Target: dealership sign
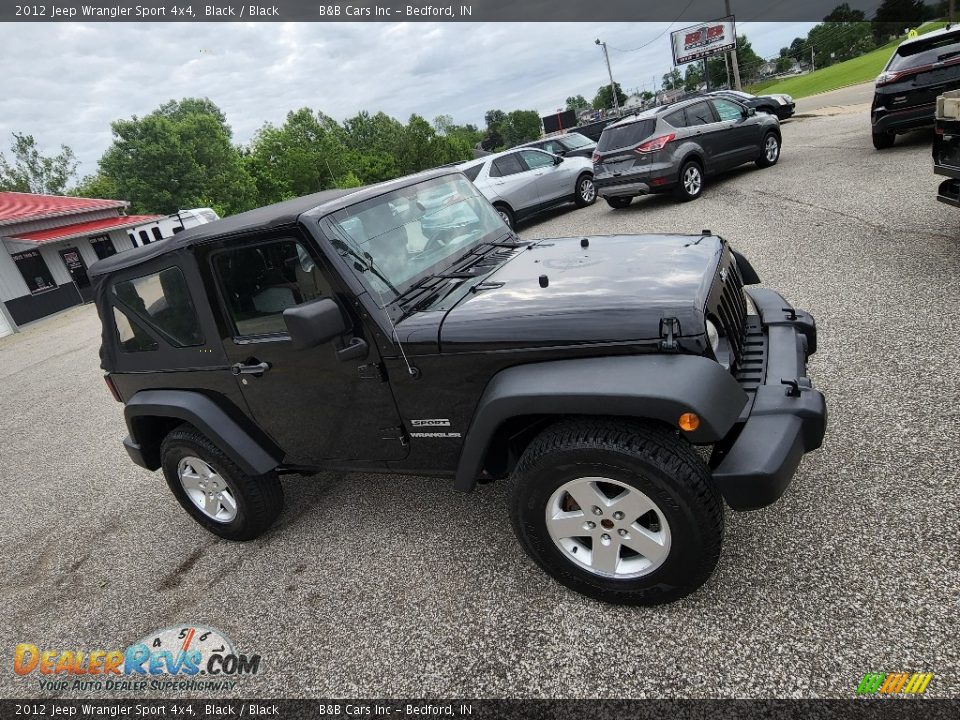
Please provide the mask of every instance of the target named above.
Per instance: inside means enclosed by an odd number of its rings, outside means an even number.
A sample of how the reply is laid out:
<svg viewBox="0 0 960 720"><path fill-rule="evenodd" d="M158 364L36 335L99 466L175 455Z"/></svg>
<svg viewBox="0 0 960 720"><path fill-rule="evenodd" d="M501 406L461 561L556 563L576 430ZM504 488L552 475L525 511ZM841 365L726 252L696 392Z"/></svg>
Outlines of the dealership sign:
<svg viewBox="0 0 960 720"><path fill-rule="evenodd" d="M736 49L736 32L734 16L693 26L671 33L674 64L680 65L703 59L719 53L731 51Z"/></svg>

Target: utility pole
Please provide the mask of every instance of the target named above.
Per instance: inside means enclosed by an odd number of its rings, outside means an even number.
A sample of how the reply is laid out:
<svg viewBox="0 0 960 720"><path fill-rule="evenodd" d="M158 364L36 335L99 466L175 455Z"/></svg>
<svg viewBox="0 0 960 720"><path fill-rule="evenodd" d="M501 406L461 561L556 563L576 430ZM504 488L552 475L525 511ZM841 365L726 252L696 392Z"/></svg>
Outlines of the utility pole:
<svg viewBox="0 0 960 720"><path fill-rule="evenodd" d="M607 49L606 43L596 39L595 44L602 47L609 75L611 92L613 99L616 117L620 117L620 111L619 102L613 77Z"/></svg>
<svg viewBox="0 0 960 720"><path fill-rule="evenodd" d="M816 71L815 60L815 50L812 46L811 51L811 72L815 72Z"/></svg>
<svg viewBox="0 0 960 720"><path fill-rule="evenodd" d="M738 92L742 90L741 80L738 63L738 58L736 48L730 54L732 65L734 78L735 88ZM726 14L728 17L732 15L730 0L725 0Z"/></svg>

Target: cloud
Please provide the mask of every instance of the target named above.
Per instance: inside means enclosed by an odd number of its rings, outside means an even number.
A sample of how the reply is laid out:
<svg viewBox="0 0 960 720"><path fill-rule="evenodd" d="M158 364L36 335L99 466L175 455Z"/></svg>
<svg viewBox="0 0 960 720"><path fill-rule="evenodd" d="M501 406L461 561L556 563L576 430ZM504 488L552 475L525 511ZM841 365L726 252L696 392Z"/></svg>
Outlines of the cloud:
<svg viewBox="0 0 960 720"><path fill-rule="evenodd" d="M593 41L599 37L608 43L615 78L626 90L652 88L671 66L668 33L641 50L627 53L662 34L668 23L194 23L12 23L1 26L5 56L21 58L18 70L0 75L0 150L8 148L11 131L31 133L48 152L69 144L81 160L80 174L95 172L97 159L111 142L110 123L117 119L145 115L170 98L208 97L224 110L238 143L247 143L264 122L281 123L288 112L306 106L343 120L361 110L384 111L405 121L414 112L429 119L448 113L458 122L482 123L486 109L535 109L545 114L557 110L569 95L582 94L589 100L608 79L602 53ZM812 23L750 23L743 27L758 53L767 57L807 32Z"/></svg>

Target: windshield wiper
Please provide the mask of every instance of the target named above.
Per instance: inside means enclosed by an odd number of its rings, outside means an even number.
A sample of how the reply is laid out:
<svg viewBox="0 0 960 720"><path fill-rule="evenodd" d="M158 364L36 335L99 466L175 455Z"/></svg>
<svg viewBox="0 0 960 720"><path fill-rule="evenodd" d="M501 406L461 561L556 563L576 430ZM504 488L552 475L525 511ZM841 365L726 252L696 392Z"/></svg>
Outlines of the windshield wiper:
<svg viewBox="0 0 960 720"><path fill-rule="evenodd" d="M335 239L335 243L340 251L355 259L354 268L361 272L370 272L383 282L390 290L399 295L399 291L381 271L375 266L372 256L366 253L362 255L354 250L341 240Z"/></svg>

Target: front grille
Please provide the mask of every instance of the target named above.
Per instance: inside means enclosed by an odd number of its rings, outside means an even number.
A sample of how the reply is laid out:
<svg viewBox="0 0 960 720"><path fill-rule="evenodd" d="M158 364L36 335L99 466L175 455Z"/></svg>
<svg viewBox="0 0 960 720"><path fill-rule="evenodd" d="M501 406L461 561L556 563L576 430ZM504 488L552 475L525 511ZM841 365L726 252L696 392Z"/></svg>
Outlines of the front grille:
<svg viewBox="0 0 960 720"><path fill-rule="evenodd" d="M728 339L734 354L734 362L731 370L735 370L743 364L746 350L746 324L747 308L743 290L743 282L737 264L729 250L724 265L726 281L720 280L719 293L715 292L713 310L720 325L720 332Z"/></svg>

